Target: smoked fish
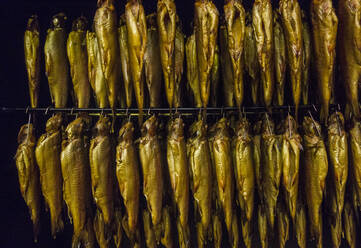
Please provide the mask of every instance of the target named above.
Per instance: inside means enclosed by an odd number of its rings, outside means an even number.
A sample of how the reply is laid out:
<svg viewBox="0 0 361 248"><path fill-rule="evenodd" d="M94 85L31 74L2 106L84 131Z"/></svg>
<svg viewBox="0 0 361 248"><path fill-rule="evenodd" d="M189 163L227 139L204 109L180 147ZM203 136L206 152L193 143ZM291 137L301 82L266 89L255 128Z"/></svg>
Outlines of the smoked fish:
<svg viewBox="0 0 361 248"><path fill-rule="evenodd" d="M218 31L219 14L217 9L212 0L196 0L194 4L194 10L195 14L194 19L194 31L195 35L196 47L198 66L198 76L200 88L201 95L202 105L205 109L207 107L210 95L210 75L212 67L214 63L214 56L216 47Z"/></svg>
<svg viewBox="0 0 361 248"><path fill-rule="evenodd" d="M221 68L220 61L220 56L219 45L216 45L216 49L215 50L213 66L212 66L210 78L211 83L210 84L211 89L210 90L210 104L212 107L216 107L218 103L218 91L220 80L220 66Z"/></svg>
<svg viewBox="0 0 361 248"><path fill-rule="evenodd" d="M273 93L274 89L274 65L273 61L274 57L273 16L272 6L270 0L255 0L252 10L252 22L256 44L257 56L260 67L261 88L263 93L263 101L266 107L269 108L272 102Z"/></svg>
<svg viewBox="0 0 361 248"><path fill-rule="evenodd" d="M35 130L32 124L24 124L20 129L18 135L18 143L19 145L15 156L16 168L17 166L19 184L21 193L28 207L30 216L33 224L34 241L37 242L38 237L40 229L40 221L41 201L40 199L41 195L41 191L39 179L39 169L36 164L35 153L34 151L36 139L35 134Z"/></svg>
<svg viewBox="0 0 361 248"><path fill-rule="evenodd" d="M294 224L294 228L296 235L297 243L300 248L306 248L307 238L307 223L306 211L304 203L299 199L297 203L297 207L296 216Z"/></svg>
<svg viewBox="0 0 361 248"><path fill-rule="evenodd" d="M245 31L245 19L246 13L244 8L240 0L226 0L224 6L224 11L226 27L227 30L228 48L231 59L232 65L233 78L234 86L234 96L236 103L237 107L240 108L242 104L244 96L244 89L243 74L244 60L242 59L244 47Z"/></svg>
<svg viewBox="0 0 361 248"><path fill-rule="evenodd" d="M176 24L175 45L175 49L174 53L175 58L174 69L174 78L175 76L174 83L175 83L174 88L173 104L172 106L176 108L181 107L182 103L182 78L184 67L185 48L184 35L182 30L182 26L181 22L177 16L176 20Z"/></svg>
<svg viewBox="0 0 361 248"><path fill-rule="evenodd" d="M72 30L68 36L67 45L67 55L69 60L71 77L72 79L75 96L75 105L79 108L88 108L90 101L90 84L88 76L88 72L86 40L86 28L87 22L86 18L82 16L73 22Z"/></svg>
<svg viewBox="0 0 361 248"><path fill-rule="evenodd" d="M356 220L353 208L350 202L351 201L346 200L343 211L343 221L344 225L343 230L343 235L345 238L350 248L354 248L356 247L357 235L356 228L356 224L355 220Z"/></svg>
<svg viewBox="0 0 361 248"><path fill-rule="evenodd" d="M32 108L36 108L38 105L39 92L40 78L40 39L39 37L40 29L37 15L32 15L28 21L26 30L24 36L24 46L25 62L27 71L29 91L30 101Z"/></svg>
<svg viewBox="0 0 361 248"><path fill-rule="evenodd" d="M68 89L70 81L69 72L69 66L66 54L66 49L67 35L65 29L65 23L67 18L64 13L60 13L52 17L52 26L48 29L44 48L45 60L45 69L48 80L51 98L52 102L56 108L62 108L66 106L68 99Z"/></svg>
<svg viewBox="0 0 361 248"><path fill-rule="evenodd" d="M311 238L315 238L317 243L318 247L322 247L322 205L325 189L325 183L328 170L328 160L325 145L321 135L321 128L319 123L318 123L310 117L306 116L303 121L303 126L304 134L303 138L304 144L304 169L305 173L304 177L305 183L305 188L306 202L308 209L309 231Z"/></svg>
<svg viewBox="0 0 361 248"><path fill-rule="evenodd" d="M361 23L360 19L361 7L361 2L358 0L340 0L338 3L339 33L338 34L338 49L340 61L340 65L346 94L347 104L346 118L349 119L349 112L350 112L357 117L360 117L359 99L359 95L361 75Z"/></svg>
<svg viewBox="0 0 361 248"><path fill-rule="evenodd" d="M349 131L349 144L351 152L350 153L350 160L351 158L350 165L350 173L351 177L350 179L352 180L354 189L357 197L357 206L360 207L361 205L361 125L360 121L357 121L356 118L353 118L351 123L352 127Z"/></svg>
<svg viewBox="0 0 361 248"><path fill-rule="evenodd" d="M332 4L332 0L311 0L311 17L313 34L312 33L316 73L317 74L318 90L322 107L320 117L321 121L327 121L329 112L329 107L333 85L333 75L335 63L336 47L336 41L338 25L338 19Z"/></svg>
<svg viewBox="0 0 361 248"><path fill-rule="evenodd" d="M311 38L311 32L309 24L305 15L303 11L302 12L302 30L303 46L302 67L302 78L301 83L302 101L305 106L309 103L309 91L311 60L312 49Z"/></svg>
<svg viewBox="0 0 361 248"><path fill-rule="evenodd" d="M262 177L261 158L262 157L261 153L262 129L262 120L259 120L254 124L253 129L252 150L252 157L254 165L254 169L255 183L257 189L258 195L260 200L263 201L262 181Z"/></svg>
<svg viewBox="0 0 361 248"><path fill-rule="evenodd" d="M64 226L62 218L62 212L63 200L62 193L63 181L60 157L61 153L62 131L62 124L63 120L61 115L57 114L49 119L46 124L46 133L41 136L38 140L35 152L36 162L39 167L41 188L45 200L46 208L50 210L51 228L52 235L55 239L57 233L62 231Z"/></svg>
<svg viewBox="0 0 361 248"><path fill-rule="evenodd" d="M161 99L161 95L162 73L162 68L160 54L159 41L156 14L154 13L147 16L147 41L146 48L144 56L144 66L145 70L146 82L149 94L150 102L150 107L152 108L156 107L160 107Z"/></svg>
<svg viewBox="0 0 361 248"><path fill-rule="evenodd" d="M198 66L196 50L195 36L194 33L192 35L188 37L185 47L186 56L187 72L187 80L188 86L190 89L193 101L193 105L196 107L201 107L202 105L201 97L200 92L200 88L198 76Z"/></svg>

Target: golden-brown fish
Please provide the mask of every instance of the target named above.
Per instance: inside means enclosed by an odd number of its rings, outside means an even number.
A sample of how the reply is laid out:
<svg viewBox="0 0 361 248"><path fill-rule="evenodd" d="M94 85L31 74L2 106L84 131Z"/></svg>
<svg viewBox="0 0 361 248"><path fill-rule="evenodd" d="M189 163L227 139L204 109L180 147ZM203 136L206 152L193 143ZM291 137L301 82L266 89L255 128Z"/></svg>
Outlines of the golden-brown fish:
<svg viewBox="0 0 361 248"><path fill-rule="evenodd" d="M262 139L261 132L262 124L262 120L258 120L253 127L252 151L252 155L253 159L255 173L254 173L257 191L260 200L263 200L262 182L262 178L261 157L261 143Z"/></svg>
<svg viewBox="0 0 361 248"><path fill-rule="evenodd" d="M306 218L307 220L306 214L306 210L304 205L302 201L299 199L297 203L297 207L296 216L294 224L294 228L296 235L297 243L300 248L306 248L307 236L307 227Z"/></svg>
<svg viewBox="0 0 361 248"><path fill-rule="evenodd" d="M267 248L269 243L268 240L268 227L267 218L267 214L264 208L266 208L261 204L259 204L258 209L258 229L260 238L261 246L263 248Z"/></svg>
<svg viewBox="0 0 361 248"><path fill-rule="evenodd" d="M233 139L233 164L235 172L236 191L237 193L238 201L237 201L241 210L241 219L243 239L246 247L251 247L252 239L251 235L252 231L252 227L251 222L253 214L254 204L255 179L254 170L253 156L252 149L252 138L250 134L250 125L246 118L242 118L237 125L236 134Z"/></svg>
<svg viewBox="0 0 361 248"><path fill-rule="evenodd" d="M350 168L351 182L353 185L357 200L357 207L361 206L361 123L354 118L352 120L352 127L349 132L349 143L351 151L350 154Z"/></svg>
<svg viewBox="0 0 361 248"><path fill-rule="evenodd" d="M354 248L356 247L357 235L355 217L354 211L352 207L350 202L347 200L345 203L343 213L343 221L344 225L343 234L350 248Z"/></svg>
<svg viewBox="0 0 361 248"><path fill-rule="evenodd" d="M311 56L312 52L311 37L311 31L306 17L303 11L302 12L302 27L303 35L302 33L303 41L303 46L302 67L302 74L301 87L302 101L305 106L309 103L309 84L310 76Z"/></svg>
<svg viewBox="0 0 361 248"><path fill-rule="evenodd" d="M146 48L144 56L144 64L146 81L148 89L150 101L150 107L152 108L156 107L160 107L161 95L162 72L162 68L160 54L158 33L157 20L156 21L157 15L154 13L147 16L147 41Z"/></svg>
<svg viewBox="0 0 361 248"><path fill-rule="evenodd" d="M134 144L134 136L133 138L134 127L131 122L126 122L119 131L118 142L116 150L116 174L118 182L120 194L121 194L126 211L125 219L127 228L124 228L129 232L128 239L134 240L137 231L138 225L139 203L140 185L139 170L139 166L136 148Z"/></svg>
<svg viewBox="0 0 361 248"><path fill-rule="evenodd" d="M192 35L188 37L185 48L186 53L187 73L187 82L188 86L190 89L194 106L197 107L201 107L202 105L198 76L198 66L196 50L195 36L193 33Z"/></svg>
<svg viewBox="0 0 361 248"><path fill-rule="evenodd" d="M213 241L214 245L215 248L221 248L222 242L222 232L223 232L222 228L222 224L221 219L219 215L220 214L214 214L212 218L213 237ZM199 241L198 243L200 243Z"/></svg>
<svg viewBox="0 0 361 248"><path fill-rule="evenodd" d="M220 54L219 47L220 46L216 45L213 65L211 70L210 81L211 79L210 88L211 86L210 93L210 104L212 107L216 107L218 103L218 91L220 80Z"/></svg>
<svg viewBox="0 0 361 248"><path fill-rule="evenodd" d="M108 226L112 223L114 211L113 188L113 173L114 165L113 146L110 134L111 124L108 118L101 115L93 130L94 136L90 143L89 157L92 192L94 201L101 215L105 225Z"/></svg>
<svg viewBox="0 0 361 248"><path fill-rule="evenodd" d="M158 0L157 5L157 19L159 34L159 40L161 60L164 77L165 89L167 100L169 107L173 107L174 100L175 86L175 62L176 22L176 6L173 0Z"/></svg>
<svg viewBox="0 0 361 248"><path fill-rule="evenodd" d="M172 219L170 215L170 208L171 207L167 206L163 208L162 213L162 231L161 244L166 248L170 248L174 247L174 243L172 235Z"/></svg>
<svg viewBox="0 0 361 248"><path fill-rule="evenodd" d="M177 20L176 24L175 45L175 49L174 53L175 58L174 69L174 76L175 78L174 83L175 83L174 87L173 106L176 108L181 107L182 101L181 96L182 98L182 93L181 91L182 87L181 82L182 84L182 78L184 66L184 56L185 51L184 36L182 29L182 25L181 22L177 16L176 20Z"/></svg>
<svg viewBox="0 0 361 248"><path fill-rule="evenodd" d="M361 24L360 20L361 4L360 0L340 0L338 3L338 16L340 25L338 37L338 48L340 59L340 64L345 88L348 107L347 108L346 114L347 120L349 117L350 110L356 117L360 117L359 96L359 91L360 87L359 85L361 78Z"/></svg>
<svg viewBox="0 0 361 248"><path fill-rule="evenodd" d="M62 143L61 162L62 174L64 179L63 192L63 196L68 209L68 213L74 228L73 231L72 246L73 248L78 247L82 244L86 247L94 247L94 232L91 217L91 193L90 184L89 161L89 154L85 144L84 143L84 127L85 123L83 118L77 118L66 127L66 136Z"/></svg>
<svg viewBox="0 0 361 248"><path fill-rule="evenodd" d="M117 28L117 18L116 11L114 5L114 0L98 0L97 4L98 8L96 11L94 18L94 25L97 38L102 70L105 78L107 87L107 91L109 102L111 108L115 108L117 103L116 103L119 92L120 86L120 75L121 77L120 68L121 68L119 56L119 48Z"/></svg>
<svg viewBox="0 0 361 248"><path fill-rule="evenodd" d="M36 15L32 15L28 21L26 30L24 36L24 46L25 60L27 72L28 80L29 92L31 107L35 109L38 105L39 90L40 78L40 47L39 34L40 30L39 25L38 18Z"/></svg>
<svg viewBox="0 0 361 248"><path fill-rule="evenodd" d="M125 9L125 14L127 30L129 58L132 82L140 115L138 119L139 119L139 123L142 123L142 116L144 104L144 57L146 49L147 39L147 26L145 12L141 2L141 0L128 0Z"/></svg>
<svg viewBox="0 0 361 248"><path fill-rule="evenodd" d="M280 0L279 5L279 9L281 14L281 18L284 30L285 39L286 43L288 68L290 73L293 102L295 105L295 115L297 120L298 112L298 107L300 102L301 96L302 65L303 59L302 60L303 53L303 32L302 25L301 10L299 5L298 0Z"/></svg>
<svg viewBox="0 0 361 248"><path fill-rule="evenodd" d="M56 108L61 108L66 106L69 92L68 91L69 83L70 79L69 74L69 66L66 54L66 43L67 35L65 29L65 22L67 17L62 13L55 15L52 19L52 26L48 30L44 48L45 60L45 65L46 75L48 79L49 86L52 103L54 104Z"/></svg>
<svg viewBox="0 0 361 248"><path fill-rule="evenodd" d="M269 0L255 0L252 11L252 23L256 42L257 56L260 67L261 82L261 86L263 94L263 100L266 107L269 108L271 104L273 95L274 85L274 66L273 59L274 55L273 30L273 21L271 1Z"/></svg>
<svg viewBox="0 0 361 248"><path fill-rule="evenodd" d="M287 240L288 242L289 236L289 227L290 229L289 219L287 211L281 202L280 200L277 205L277 225L278 239L278 243L280 248L284 248L286 245Z"/></svg>
<svg viewBox="0 0 361 248"><path fill-rule="evenodd" d="M87 48L88 62L88 77L92 88L95 95L96 105L100 108L105 108L109 107L109 104L106 81L104 74L101 67L101 61L97 38L95 32L88 31L86 35Z"/></svg>
<svg viewBox="0 0 361 248"><path fill-rule="evenodd" d="M244 92L243 74L244 60L242 59L243 53L245 33L245 18L246 14L243 6L240 0L226 0L224 6L224 11L226 26L227 30L228 48L232 63L232 67L234 87L234 96L238 109L242 105Z"/></svg>
<svg viewBox="0 0 361 248"><path fill-rule="evenodd" d="M285 197L284 199L286 207L294 224L295 222L296 213L297 207L298 195L300 156L302 148L301 144L302 140L301 136L297 133L297 124L294 118L289 114L283 122L283 125L285 129L282 138L282 146L281 151L282 155L282 181L283 189Z"/></svg>
<svg viewBox="0 0 361 248"><path fill-rule="evenodd" d="M328 178L327 190L325 196L325 197L327 204L328 209L327 214L328 212L327 219L327 224L331 234L331 238L333 246L333 247L337 248L340 247L341 243L342 233L342 211L340 215L338 212L338 204L336 200L336 194L335 190L332 186L330 178Z"/></svg>
<svg viewBox="0 0 361 248"><path fill-rule="evenodd" d="M211 0L196 0L194 6L195 7L194 28L195 37L199 76L198 77L200 86L201 98L203 107L207 107L210 95L210 75L211 71L214 61L214 57L217 40L218 26L218 18L219 14L216 7Z"/></svg>
<svg viewBox="0 0 361 248"><path fill-rule="evenodd" d="M277 105L282 106L284 102L284 86L286 75L286 44L284 30L282 26L279 13L276 11L274 11L273 14L274 43L275 77L275 100L274 100Z"/></svg>
<svg viewBox="0 0 361 248"><path fill-rule="evenodd" d="M16 168L17 166L19 184L21 193L29 209L29 213L33 224L34 241L37 242L38 237L40 229L40 219L41 203L40 198L41 192L39 178L39 170L36 165L35 154L34 150L36 139L35 135L35 131L32 124L24 124L20 129L18 136L18 141L19 145L15 156Z"/></svg>
<svg viewBox="0 0 361 248"><path fill-rule="evenodd" d="M333 83L333 78L336 50L336 43L338 20L331 0L311 0L311 9L312 31L315 63L318 85L318 94L319 94L322 107L320 116L322 121L327 121Z"/></svg>
<svg viewBox="0 0 361 248"><path fill-rule="evenodd" d="M311 237L316 239L318 247L322 247L322 204L325 188L325 181L328 171L328 161L325 144L322 139L320 125L310 117L306 116L303 122L304 138L303 136L304 144L304 166L305 176L304 174L306 200L308 211L309 228Z"/></svg>
<svg viewBox="0 0 361 248"><path fill-rule="evenodd" d="M70 68L71 75L74 89L75 101L75 105L79 108L85 108L89 107L90 97L90 85L88 76L88 72L86 40L86 26L87 22L86 18L82 16L73 22L72 31L68 36L67 45L67 55L69 60Z"/></svg>
<svg viewBox="0 0 361 248"><path fill-rule="evenodd" d="M46 133L39 138L35 151L37 165L39 166L41 187L47 208L50 210L51 228L52 237L55 237L57 232L62 231L64 226L62 218L62 211L63 201L62 194L63 180L61 170L61 163L60 159L62 136L61 134L62 130L62 116L58 114L49 119L46 124Z"/></svg>
<svg viewBox="0 0 361 248"><path fill-rule="evenodd" d="M155 236L154 231L152 228L152 222L150 214L148 210L143 210L143 215L142 213L143 218L143 222L145 241L146 247L151 248L156 248L157 246L157 242Z"/></svg>

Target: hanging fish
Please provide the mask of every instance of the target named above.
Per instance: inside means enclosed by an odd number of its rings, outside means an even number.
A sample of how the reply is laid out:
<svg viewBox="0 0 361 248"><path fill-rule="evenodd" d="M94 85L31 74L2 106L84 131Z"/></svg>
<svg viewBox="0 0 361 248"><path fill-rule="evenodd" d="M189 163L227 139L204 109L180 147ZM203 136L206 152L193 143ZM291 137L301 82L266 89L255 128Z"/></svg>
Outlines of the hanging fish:
<svg viewBox="0 0 361 248"><path fill-rule="evenodd" d="M194 32L192 35L188 37L185 48L186 53L187 73L187 80L188 86L190 89L194 105L194 106L198 108L202 106L198 76L198 67L196 50L195 37Z"/></svg>
<svg viewBox="0 0 361 248"><path fill-rule="evenodd" d="M176 21L176 27L175 42L175 46L174 57L175 55L174 72L175 81L174 90L173 105L176 109L177 108L181 107L182 103L182 94L181 89L182 91L182 84L181 86L184 66L184 56L185 51L184 36L182 29L182 25L181 22L177 16Z"/></svg>
<svg viewBox="0 0 361 248"><path fill-rule="evenodd" d="M301 10L302 20L302 28L303 46L302 67L302 74L301 87L302 101L305 106L309 103L309 88L310 74L312 50L311 37L311 31L306 17L304 12L302 11Z"/></svg>
<svg viewBox="0 0 361 248"><path fill-rule="evenodd" d="M355 200L355 204L359 207L361 206L361 123L354 118L353 117L351 124L351 128L349 132L349 144L351 152L350 153L351 158L350 163L350 172L351 178L350 178L353 188L354 186L355 195L357 196Z"/></svg>
<svg viewBox="0 0 361 248"><path fill-rule="evenodd" d="M350 248L354 248L356 247L357 235L355 217L354 211L352 207L350 202L347 200L346 200L343 212L343 220L344 226L343 231L343 235L345 238Z"/></svg>
<svg viewBox="0 0 361 248"><path fill-rule="evenodd" d="M262 120L259 120L254 124L253 129L252 150L252 156L254 165L255 173L254 173L257 191L260 200L263 201L262 180L261 156L261 152L262 130Z"/></svg>

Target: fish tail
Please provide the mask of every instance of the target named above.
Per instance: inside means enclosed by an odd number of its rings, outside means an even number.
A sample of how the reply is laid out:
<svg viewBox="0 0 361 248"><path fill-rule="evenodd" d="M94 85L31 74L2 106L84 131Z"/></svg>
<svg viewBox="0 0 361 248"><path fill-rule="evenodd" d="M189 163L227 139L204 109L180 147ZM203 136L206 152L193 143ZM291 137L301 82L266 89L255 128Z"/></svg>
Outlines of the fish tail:
<svg viewBox="0 0 361 248"><path fill-rule="evenodd" d="M62 219L60 214L56 216L54 216L51 212L51 232L54 239L56 238L56 234L64 229L64 223Z"/></svg>
<svg viewBox="0 0 361 248"><path fill-rule="evenodd" d="M37 220L33 222L33 230L34 242L37 243L38 241L39 234L40 230L40 220Z"/></svg>
<svg viewBox="0 0 361 248"><path fill-rule="evenodd" d="M94 247L95 240L94 231L92 223L91 218L88 218L87 222L83 229L79 232L74 232L72 239L72 248L77 248L81 247L90 248Z"/></svg>
<svg viewBox="0 0 361 248"><path fill-rule="evenodd" d="M178 235L179 243L180 247L185 248L191 247L190 246L190 231L188 226L187 225L183 226L181 222L181 221L178 220L177 223Z"/></svg>
<svg viewBox="0 0 361 248"><path fill-rule="evenodd" d="M222 235L222 225L220 219L218 215L215 215L213 219L213 233L214 247L221 247Z"/></svg>

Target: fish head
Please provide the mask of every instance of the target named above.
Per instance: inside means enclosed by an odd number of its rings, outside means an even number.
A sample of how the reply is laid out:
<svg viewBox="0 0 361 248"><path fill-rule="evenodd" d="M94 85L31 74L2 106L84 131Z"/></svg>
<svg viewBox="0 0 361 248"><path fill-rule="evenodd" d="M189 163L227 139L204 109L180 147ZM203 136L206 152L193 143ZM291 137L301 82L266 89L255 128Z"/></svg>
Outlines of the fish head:
<svg viewBox="0 0 361 248"><path fill-rule="evenodd" d="M328 131L333 134L340 135L340 131L341 133L344 129L344 118L341 112L340 112L337 111L330 115L330 116L328 120Z"/></svg>
<svg viewBox="0 0 361 248"><path fill-rule="evenodd" d="M236 136L241 137L248 136L250 128L250 125L247 119L246 118L242 118L238 121L236 129Z"/></svg>
<svg viewBox="0 0 361 248"><path fill-rule="evenodd" d="M22 126L21 127L18 134L18 143L20 144L25 142L26 141L30 141L31 143L35 143L35 129L34 129L32 124L26 124Z"/></svg>
<svg viewBox="0 0 361 248"><path fill-rule="evenodd" d="M61 114L57 114L48 119L48 120L46 124L46 132L50 132L48 133L59 131L62 125L63 119Z"/></svg>
<svg viewBox="0 0 361 248"><path fill-rule="evenodd" d="M97 122L94 128L95 133L98 135L102 136L106 136L110 135L111 125L111 123L109 117L105 116L101 116Z"/></svg>
<svg viewBox="0 0 361 248"><path fill-rule="evenodd" d="M78 18L73 22L72 26L72 30L75 31L85 31L87 27L87 23L88 23L86 18L83 16L82 16Z"/></svg>
<svg viewBox="0 0 361 248"><path fill-rule="evenodd" d="M133 123L129 121L123 125L119 131L118 137L120 141L121 140L132 142L133 140L134 127Z"/></svg>
<svg viewBox="0 0 361 248"><path fill-rule="evenodd" d="M207 126L203 120L201 119L194 122L189 129L189 136L192 137L196 136L201 137L205 137L207 133Z"/></svg>
<svg viewBox="0 0 361 248"><path fill-rule="evenodd" d="M83 134L84 130L84 128L85 124L83 119L81 118L77 118L69 124L66 129L66 133L69 139L70 138L75 138L79 137Z"/></svg>
<svg viewBox="0 0 361 248"><path fill-rule="evenodd" d="M141 132L144 137L146 135L151 136L155 136L156 134L158 124L155 115L154 115L145 121L141 129Z"/></svg>
<svg viewBox="0 0 361 248"><path fill-rule="evenodd" d="M287 116L283 122L284 129L283 132L291 135L297 132L297 123L294 118L290 115L287 115Z"/></svg>
<svg viewBox="0 0 361 248"><path fill-rule="evenodd" d="M262 133L264 134L273 135L274 133L275 125L274 123L267 113L264 116L262 123Z"/></svg>
<svg viewBox="0 0 361 248"><path fill-rule="evenodd" d="M184 136L184 124L183 120L179 117L171 121L168 126L168 133L170 134L171 138L179 138Z"/></svg>
<svg viewBox="0 0 361 248"><path fill-rule="evenodd" d="M27 26L27 30L31 31L35 31L39 32L39 24L38 17L37 15L33 15L28 19Z"/></svg>
<svg viewBox="0 0 361 248"><path fill-rule="evenodd" d="M67 20L67 16L63 13L62 12L57 14L52 17L52 27L53 29L60 28L65 28L66 20Z"/></svg>
<svg viewBox="0 0 361 248"><path fill-rule="evenodd" d="M312 118L308 116L306 116L303 121L302 125L305 135L310 136L320 136L321 132L321 127L319 123L317 122Z"/></svg>

